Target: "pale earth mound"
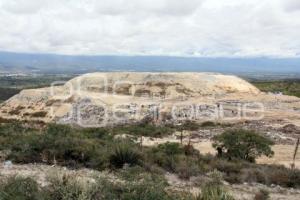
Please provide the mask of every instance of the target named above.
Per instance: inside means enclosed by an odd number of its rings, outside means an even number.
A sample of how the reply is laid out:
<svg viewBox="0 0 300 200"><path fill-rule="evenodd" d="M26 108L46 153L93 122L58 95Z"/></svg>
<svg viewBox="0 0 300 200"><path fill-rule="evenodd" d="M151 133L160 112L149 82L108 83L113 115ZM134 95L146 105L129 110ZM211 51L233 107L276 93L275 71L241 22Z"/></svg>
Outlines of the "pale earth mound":
<svg viewBox="0 0 300 200"><path fill-rule="evenodd" d="M13 119L76 124L83 126L104 126L114 124L138 122L145 119L154 121L158 123L162 123L186 120L213 121L228 121L265 120L283 120L286 124L291 123L299 125L300 121L300 98L262 93L255 87L246 81L234 76L211 73L147 73L125 72L115 72L113 73L96 73L86 74L75 78L61 85L54 83L52 87L45 88L24 90L1 105L0 112L0 117Z"/></svg>

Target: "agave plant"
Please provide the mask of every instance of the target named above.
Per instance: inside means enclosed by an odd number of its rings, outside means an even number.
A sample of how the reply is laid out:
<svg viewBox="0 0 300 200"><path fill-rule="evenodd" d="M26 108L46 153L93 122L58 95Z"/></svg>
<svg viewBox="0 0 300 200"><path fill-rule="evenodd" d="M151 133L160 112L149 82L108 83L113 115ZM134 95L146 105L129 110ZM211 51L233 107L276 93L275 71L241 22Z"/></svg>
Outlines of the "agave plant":
<svg viewBox="0 0 300 200"><path fill-rule="evenodd" d="M229 194L228 193L222 186L223 185L210 184L208 184L204 186L201 191L201 195L198 198L198 200L234 200L234 198Z"/></svg>
<svg viewBox="0 0 300 200"><path fill-rule="evenodd" d="M139 164L141 160L141 156L134 148L129 146L129 144L121 144L117 146L116 146L109 158L111 166L115 167L116 168L121 168L126 164L128 164L130 166L138 165Z"/></svg>

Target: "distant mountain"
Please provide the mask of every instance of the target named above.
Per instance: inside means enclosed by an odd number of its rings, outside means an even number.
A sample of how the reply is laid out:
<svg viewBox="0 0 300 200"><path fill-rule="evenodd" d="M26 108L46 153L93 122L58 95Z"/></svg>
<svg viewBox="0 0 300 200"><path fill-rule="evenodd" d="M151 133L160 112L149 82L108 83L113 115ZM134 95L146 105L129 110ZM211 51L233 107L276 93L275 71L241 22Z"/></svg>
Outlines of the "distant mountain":
<svg viewBox="0 0 300 200"><path fill-rule="evenodd" d="M0 72L19 72L52 73L82 73L100 71L193 71L197 72L201 71L212 72L233 73L237 74L252 73L257 73L258 75L262 73L275 73L300 74L300 58L267 58L263 57L255 58L218 58L196 57L179 57L157 56L73 56L49 54L32 54L22 53L0 52Z"/></svg>

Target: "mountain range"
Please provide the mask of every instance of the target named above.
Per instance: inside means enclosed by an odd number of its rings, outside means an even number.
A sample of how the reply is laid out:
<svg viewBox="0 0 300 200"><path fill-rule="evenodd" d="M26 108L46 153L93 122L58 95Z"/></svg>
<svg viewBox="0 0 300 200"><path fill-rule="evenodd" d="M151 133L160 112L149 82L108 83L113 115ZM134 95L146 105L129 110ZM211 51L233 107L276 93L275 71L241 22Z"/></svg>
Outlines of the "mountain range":
<svg viewBox="0 0 300 200"><path fill-rule="evenodd" d="M15 72L30 73L83 73L99 71L140 71L144 72L149 71L159 72L174 71L179 72L183 71L192 72L215 72L239 74L253 73L254 74L292 74L290 75L300 74L300 58L270 58L266 57L244 58L230 58L220 57L216 58L212 57L182 57L160 56L116 56L112 55L90 56L63 55L49 54L18 53L12 52L0 52L0 72L5 73L15 73Z"/></svg>

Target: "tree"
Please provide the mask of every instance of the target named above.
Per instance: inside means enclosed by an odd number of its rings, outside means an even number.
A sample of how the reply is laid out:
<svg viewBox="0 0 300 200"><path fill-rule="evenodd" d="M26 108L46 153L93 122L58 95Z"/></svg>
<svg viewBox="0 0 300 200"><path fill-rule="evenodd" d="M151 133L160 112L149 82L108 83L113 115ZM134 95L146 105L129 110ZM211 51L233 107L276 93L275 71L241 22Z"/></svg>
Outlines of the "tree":
<svg viewBox="0 0 300 200"><path fill-rule="evenodd" d="M232 160L232 158L245 160L250 162L254 162L257 157L264 155L268 157L273 157L274 153L271 148L271 145L274 145L273 141L253 131L245 130L230 130L226 131L220 135L215 136L212 141L214 141L213 146L218 152L218 156L227 158Z"/></svg>

